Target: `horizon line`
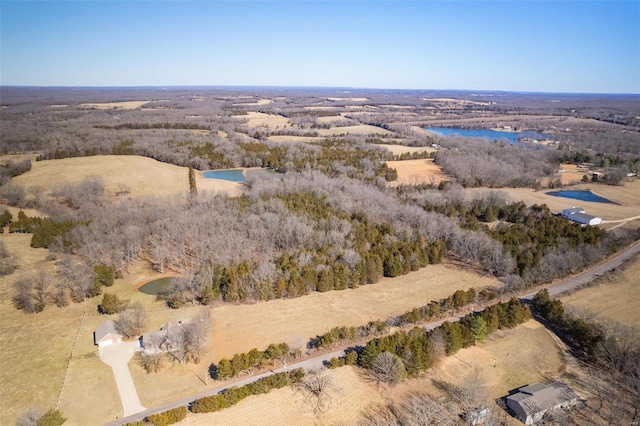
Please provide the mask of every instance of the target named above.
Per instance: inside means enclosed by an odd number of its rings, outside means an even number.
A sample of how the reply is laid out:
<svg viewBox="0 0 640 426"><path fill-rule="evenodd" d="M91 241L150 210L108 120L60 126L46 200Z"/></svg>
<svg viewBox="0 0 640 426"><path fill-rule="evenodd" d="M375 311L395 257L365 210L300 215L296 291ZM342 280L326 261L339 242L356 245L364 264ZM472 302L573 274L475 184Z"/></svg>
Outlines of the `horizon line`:
<svg viewBox="0 0 640 426"><path fill-rule="evenodd" d="M581 92L543 91L496 89L458 89L450 88L446 89L424 88L397 88L365 87L343 86L303 86L293 85L289 86L285 85L53 85L19 84L0 84L0 90L4 88L47 89L153 89L158 90L198 88L201 89L310 89L372 91L406 91L415 92L424 91L445 92L486 93L537 94L560 95L605 95L628 96L640 96L640 92Z"/></svg>

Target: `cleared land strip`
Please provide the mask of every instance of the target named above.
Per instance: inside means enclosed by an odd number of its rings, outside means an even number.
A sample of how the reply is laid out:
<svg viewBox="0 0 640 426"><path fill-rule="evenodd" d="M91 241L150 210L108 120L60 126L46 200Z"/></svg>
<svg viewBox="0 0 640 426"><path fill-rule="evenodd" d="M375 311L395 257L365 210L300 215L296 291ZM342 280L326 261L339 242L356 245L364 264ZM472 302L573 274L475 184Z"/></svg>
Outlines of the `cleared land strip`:
<svg viewBox="0 0 640 426"><path fill-rule="evenodd" d="M161 405L118 420L107 423L106 426L119 426L129 422L138 421L151 415L182 406L187 406L196 399L217 394L228 388L243 386L275 373L287 371L298 368L309 370L321 367L332 358L346 355L344 349L330 352L274 370L229 383L215 388L209 389L200 393ZM607 271L617 268L640 252L640 242L636 244L594 268L579 275L548 287L549 295L554 296L572 290L589 282L601 276ZM427 330L432 330L447 321L457 321L469 312L463 312L435 322L430 323L424 326ZM521 296L519 299L530 300L540 289ZM493 303L499 303L498 299ZM353 347L352 343L347 347Z"/></svg>

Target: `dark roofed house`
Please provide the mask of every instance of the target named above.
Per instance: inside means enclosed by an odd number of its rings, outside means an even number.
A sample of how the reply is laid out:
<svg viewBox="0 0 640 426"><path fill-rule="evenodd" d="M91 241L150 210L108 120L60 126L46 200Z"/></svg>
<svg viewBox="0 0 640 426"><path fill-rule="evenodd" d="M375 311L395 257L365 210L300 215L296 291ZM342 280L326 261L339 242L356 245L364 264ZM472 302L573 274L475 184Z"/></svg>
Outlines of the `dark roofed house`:
<svg viewBox="0 0 640 426"><path fill-rule="evenodd" d="M116 343L122 342L122 335L116 330L115 323L111 320L107 320L98 326L94 332L94 344L100 347L107 346Z"/></svg>
<svg viewBox="0 0 640 426"><path fill-rule="evenodd" d="M536 383L519 388L516 392L510 395L506 398L508 408L514 413L515 417L527 425L529 425L541 420L545 413L551 410L566 408L577 404L578 398L574 391L568 385L558 382L547 384Z"/></svg>
<svg viewBox="0 0 640 426"><path fill-rule="evenodd" d="M176 323L170 322L166 324L158 331L143 333L139 340L140 347L145 354L152 354L164 352L170 352L179 349L181 343L184 339L185 334L189 332L197 333L197 324L185 323L180 322Z"/></svg>

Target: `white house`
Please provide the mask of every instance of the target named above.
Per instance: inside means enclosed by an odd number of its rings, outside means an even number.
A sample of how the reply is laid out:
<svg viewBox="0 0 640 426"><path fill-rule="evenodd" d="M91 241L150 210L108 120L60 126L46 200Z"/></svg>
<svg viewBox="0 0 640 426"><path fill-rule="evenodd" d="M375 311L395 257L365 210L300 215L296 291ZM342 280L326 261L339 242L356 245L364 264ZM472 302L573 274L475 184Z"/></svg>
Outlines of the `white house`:
<svg viewBox="0 0 640 426"><path fill-rule="evenodd" d="M574 206L574 207L562 210L562 217L570 220L579 223L587 225L597 225L602 222L602 218L586 214L584 208Z"/></svg>
<svg viewBox="0 0 640 426"><path fill-rule="evenodd" d="M570 407L578 403L578 398L574 391L567 385L559 382L549 384L536 383L519 388L518 391L506 397L507 406L517 418L527 425L540 421L547 411Z"/></svg>
<svg viewBox="0 0 640 426"><path fill-rule="evenodd" d="M117 332L114 321L108 320L98 326L94 332L94 344L100 347L107 346L116 343L122 342L123 336Z"/></svg>

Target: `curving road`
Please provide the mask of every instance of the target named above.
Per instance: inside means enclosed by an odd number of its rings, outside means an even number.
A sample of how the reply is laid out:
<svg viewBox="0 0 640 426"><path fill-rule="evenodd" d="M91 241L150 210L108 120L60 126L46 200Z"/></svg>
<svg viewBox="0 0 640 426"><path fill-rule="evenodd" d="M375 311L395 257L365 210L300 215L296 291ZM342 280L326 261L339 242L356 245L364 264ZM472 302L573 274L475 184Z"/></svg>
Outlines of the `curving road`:
<svg viewBox="0 0 640 426"><path fill-rule="evenodd" d="M344 350L324 354L271 371L228 383L219 387L208 389L200 393L176 400L166 404L142 411L132 415L107 423L106 426L118 426L130 422L139 421L150 415L162 412L170 409L188 405L195 400L207 396L217 394L230 387L237 387L245 385L272 374L299 368L311 370L323 367L331 358L345 356ZM579 275L562 282L552 285L546 289L551 296L556 296L566 291L570 291L591 281L601 276L608 271L620 267L622 264L640 253L640 242L618 254L596 267ZM449 317L445 319L425 325L427 329L431 330L447 321L457 321L467 313ZM520 296L521 299L530 300L539 290Z"/></svg>

